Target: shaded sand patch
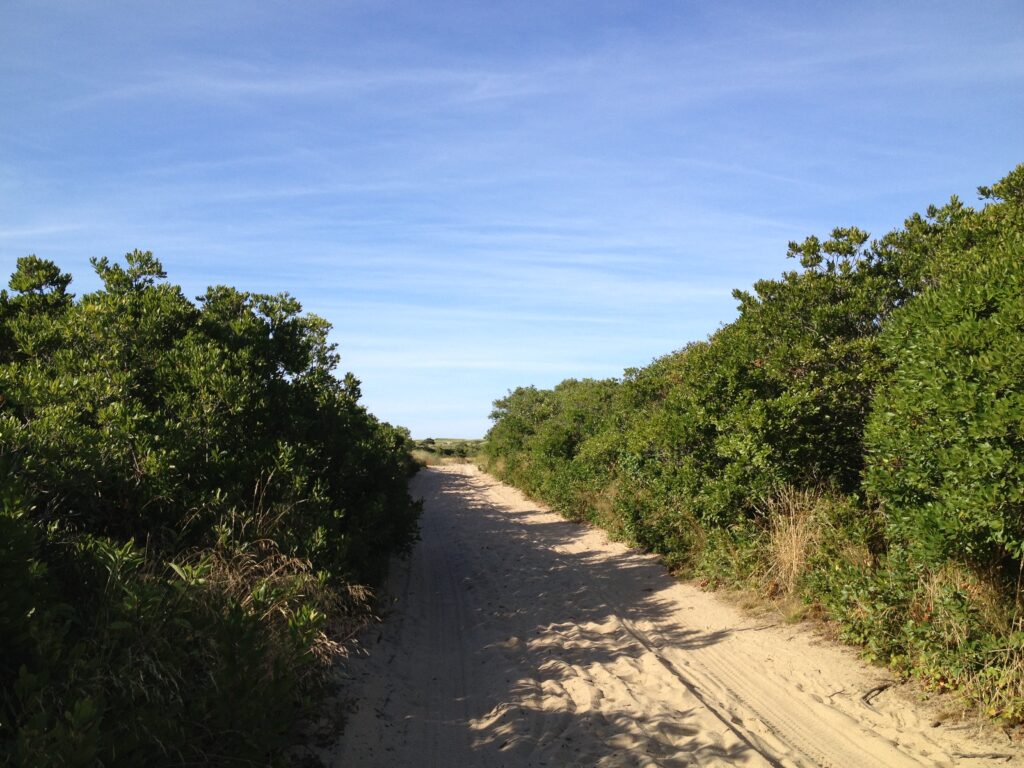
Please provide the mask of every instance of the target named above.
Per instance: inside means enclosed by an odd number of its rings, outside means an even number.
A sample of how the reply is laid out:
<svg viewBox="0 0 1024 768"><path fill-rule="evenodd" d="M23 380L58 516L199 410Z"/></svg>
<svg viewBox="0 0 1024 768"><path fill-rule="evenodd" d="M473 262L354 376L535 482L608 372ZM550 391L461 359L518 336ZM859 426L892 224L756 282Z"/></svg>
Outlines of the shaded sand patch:
<svg viewBox="0 0 1024 768"><path fill-rule="evenodd" d="M412 492L425 500L421 540L409 560L395 564L389 587L391 605L386 621L364 636L365 657L350 659L342 675L357 705L327 761L329 765L366 767L687 766L963 766L1024 765L1014 748L963 728L931 727L931 717L886 684L886 671L867 667L848 649L832 646L805 629L747 616L713 596L669 578L654 558L608 540L603 531L570 523L467 464L424 469L415 479Z"/></svg>

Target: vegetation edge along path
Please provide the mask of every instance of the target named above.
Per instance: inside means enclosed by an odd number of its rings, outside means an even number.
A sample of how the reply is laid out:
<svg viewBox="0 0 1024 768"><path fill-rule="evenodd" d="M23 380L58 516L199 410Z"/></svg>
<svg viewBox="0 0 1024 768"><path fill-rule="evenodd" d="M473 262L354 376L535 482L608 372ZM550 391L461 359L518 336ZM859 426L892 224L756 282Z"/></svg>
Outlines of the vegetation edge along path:
<svg viewBox="0 0 1024 768"><path fill-rule="evenodd" d="M885 672L857 660L854 654L801 628L743 614L714 595L673 579L655 557L611 540L599 528L574 524L466 463L425 468L413 482L413 492L423 499L422 539L406 562L398 564L388 585L391 604L384 621L363 636L367 653L347 662L345 687L357 701L337 745L323 754L327 764L374 766L612 766L832 765L881 767L1024 764L1006 741L989 740L952 721L935 727L936 712L912 701Z"/></svg>
<svg viewBox="0 0 1024 768"><path fill-rule="evenodd" d="M740 316L712 335L612 380L567 379L551 389L521 386L496 401L484 449L488 469L571 519L586 520L660 555L670 567L713 584L750 589L835 622L844 638L900 677L914 676L959 704L1015 728L1024 722L1024 325L1024 165L979 192L985 206L975 210L956 199L907 218L903 227L874 240L854 226L788 245L798 268L735 293Z"/></svg>

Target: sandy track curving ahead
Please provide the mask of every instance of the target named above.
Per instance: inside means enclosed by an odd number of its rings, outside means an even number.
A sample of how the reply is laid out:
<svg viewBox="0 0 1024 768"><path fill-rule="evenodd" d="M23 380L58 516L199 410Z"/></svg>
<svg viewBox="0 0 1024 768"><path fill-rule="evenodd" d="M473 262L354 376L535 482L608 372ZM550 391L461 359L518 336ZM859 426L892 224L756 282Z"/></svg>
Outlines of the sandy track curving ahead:
<svg viewBox="0 0 1024 768"><path fill-rule="evenodd" d="M865 667L851 652L818 639L806 630L744 616L713 596L670 579L654 559L611 541L599 530L572 524L468 465L424 469L414 481L413 493L425 499L421 541L408 561L396 565L389 587L394 605L385 621L363 639L368 655L346 663L346 684L358 704L330 758L335 766L357 767L696 766L975 766L1024 764L1009 743L983 742L965 726L931 726L931 718L886 684L886 671Z"/></svg>

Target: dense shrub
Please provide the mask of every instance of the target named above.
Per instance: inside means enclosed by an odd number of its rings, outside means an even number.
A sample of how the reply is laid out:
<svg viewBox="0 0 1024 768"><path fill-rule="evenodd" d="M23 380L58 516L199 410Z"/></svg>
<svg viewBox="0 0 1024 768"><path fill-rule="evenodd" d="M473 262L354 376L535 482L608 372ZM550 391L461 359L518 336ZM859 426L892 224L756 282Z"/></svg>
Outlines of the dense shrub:
<svg viewBox="0 0 1024 768"><path fill-rule="evenodd" d="M1020 168L985 194L999 200L974 221L940 279L894 316L881 340L895 367L876 398L867 432L868 462L864 486L884 511L890 552L885 571L906 586L897 594L904 623L889 647L891 658L918 669L939 688L960 688L984 703L989 712L1016 721L1024 716L1024 655L1020 575L1024 556L1024 272L1024 171Z"/></svg>
<svg viewBox="0 0 1024 768"><path fill-rule="evenodd" d="M265 296L217 286L193 303L170 283L152 254L135 251L121 264L93 262L104 287L77 300L67 291L71 278L49 262L31 256L20 260L8 292L0 294L0 571L0 760L26 765L259 764L279 760L311 695L319 689L337 644L329 637L359 606L357 585L380 579L389 554L413 541L417 509L407 495L409 433L376 421L359 403L358 381L334 378L338 355L327 341L328 325L286 295Z"/></svg>
<svg viewBox="0 0 1024 768"><path fill-rule="evenodd" d="M715 583L741 586L779 597L798 596L837 621L846 637L902 672L919 674L940 689L959 688L1010 721L1024 718L1024 651L1020 577L1024 555L1024 257L1024 169L1023 165L982 195L991 202L978 212L957 201L908 218L902 228L873 241L857 228L838 228L824 242L813 236L788 248L802 268L736 293L740 315L713 335L602 385L609 394L597 409L601 418L576 420L577 430L566 430L566 418L586 402L577 385L516 390L497 403L486 456L497 473L576 519L589 519L661 555L669 564Z"/></svg>
<svg viewBox="0 0 1024 768"><path fill-rule="evenodd" d="M880 391L868 433L870 464L865 483L887 509L891 538L912 549L917 559L932 565L954 558L984 564L1001 557L1019 563L1024 555L1024 331L1024 231L1005 226L1001 236L963 253L960 261L939 283L905 308L887 328L883 337L888 354L898 363L888 384ZM1010 201L1024 208L1024 198ZM997 194L1009 184L996 186Z"/></svg>

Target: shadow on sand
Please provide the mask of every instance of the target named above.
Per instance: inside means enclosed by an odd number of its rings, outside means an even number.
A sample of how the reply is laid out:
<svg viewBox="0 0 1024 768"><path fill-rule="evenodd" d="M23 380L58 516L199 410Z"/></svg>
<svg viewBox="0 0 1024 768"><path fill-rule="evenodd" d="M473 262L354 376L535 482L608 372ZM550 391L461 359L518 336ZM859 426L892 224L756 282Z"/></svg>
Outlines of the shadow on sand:
<svg viewBox="0 0 1024 768"><path fill-rule="evenodd" d="M675 584L653 557L586 547L581 541L586 529L575 523L496 503L485 491L490 480L455 468L421 471L412 492L425 500L421 543L391 585L397 599L395 614L380 631L404 634L398 645L421 657L395 660L388 670L403 686L424 687L423 676L401 671L402 665L435 667L438 674L427 677L426 689L405 692L428 703L422 715L384 712L384 741L425 739L429 745L411 750L392 742L385 748L391 765L431 765L449 761L468 766L766 765L766 759L720 716L703 706L700 692L656 653L661 644L692 651L724 640L728 632L702 632L675 622L678 606L658 595ZM404 614L403 601L432 599L429 615ZM636 628L656 625L656 637Z"/></svg>

